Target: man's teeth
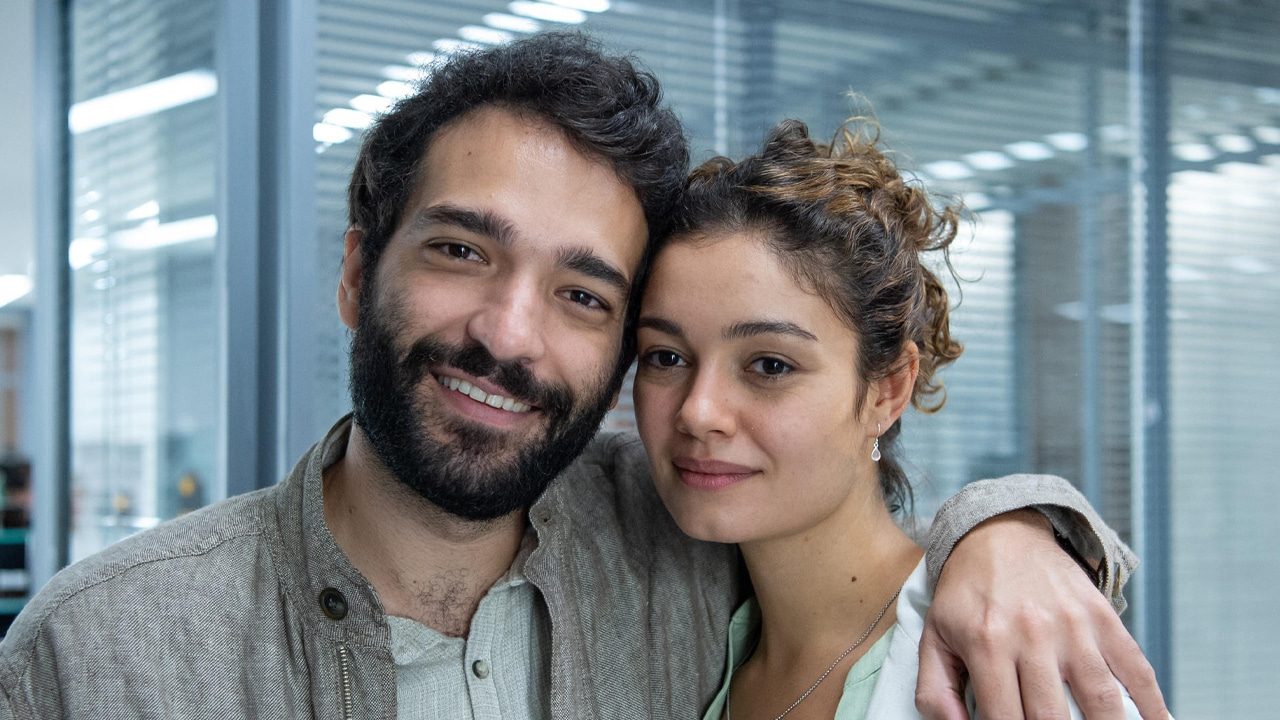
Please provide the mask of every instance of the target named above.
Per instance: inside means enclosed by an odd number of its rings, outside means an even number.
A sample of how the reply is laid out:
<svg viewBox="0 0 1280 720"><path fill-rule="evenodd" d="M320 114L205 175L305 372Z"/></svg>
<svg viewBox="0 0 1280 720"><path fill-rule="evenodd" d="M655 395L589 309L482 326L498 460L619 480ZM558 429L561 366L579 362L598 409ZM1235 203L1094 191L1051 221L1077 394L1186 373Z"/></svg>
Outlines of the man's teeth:
<svg viewBox="0 0 1280 720"><path fill-rule="evenodd" d="M502 410L518 413L524 413L529 411L531 406L513 399L496 394L489 394L465 380L443 376L438 378L441 385L467 396L474 400Z"/></svg>

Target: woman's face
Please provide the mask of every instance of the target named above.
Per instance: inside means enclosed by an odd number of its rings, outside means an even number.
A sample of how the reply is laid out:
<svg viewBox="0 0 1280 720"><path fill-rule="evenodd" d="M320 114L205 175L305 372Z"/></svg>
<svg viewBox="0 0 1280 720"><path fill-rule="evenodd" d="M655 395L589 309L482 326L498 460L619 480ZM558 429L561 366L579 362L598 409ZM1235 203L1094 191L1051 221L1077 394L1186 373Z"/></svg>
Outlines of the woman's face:
<svg viewBox="0 0 1280 720"><path fill-rule="evenodd" d="M869 457L877 428L858 407L857 337L822 298L803 289L756 236L747 232L670 243L656 258L638 322L638 369L634 390L638 423L653 469L657 490L683 531L696 538L721 542L746 542L801 533L835 513L842 504L879 490L874 466ZM874 406L874 386L863 407Z"/></svg>

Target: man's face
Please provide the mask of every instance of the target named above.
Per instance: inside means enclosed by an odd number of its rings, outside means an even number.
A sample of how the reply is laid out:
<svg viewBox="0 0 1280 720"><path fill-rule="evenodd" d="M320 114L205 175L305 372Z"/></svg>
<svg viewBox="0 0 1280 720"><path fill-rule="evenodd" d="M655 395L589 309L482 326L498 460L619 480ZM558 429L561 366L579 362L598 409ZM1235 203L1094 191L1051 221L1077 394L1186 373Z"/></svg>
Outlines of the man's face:
<svg viewBox="0 0 1280 720"><path fill-rule="evenodd" d="M416 188L366 287L359 249L360 231L349 231L339 303L344 322L354 329L351 381L357 423L380 460L398 480L444 510L473 520L497 517L530 505L591 438L612 401L610 385L618 362L628 292L643 251L647 230L640 201L607 165L582 155L550 124L487 107L465 115L436 133L425 156Z"/></svg>

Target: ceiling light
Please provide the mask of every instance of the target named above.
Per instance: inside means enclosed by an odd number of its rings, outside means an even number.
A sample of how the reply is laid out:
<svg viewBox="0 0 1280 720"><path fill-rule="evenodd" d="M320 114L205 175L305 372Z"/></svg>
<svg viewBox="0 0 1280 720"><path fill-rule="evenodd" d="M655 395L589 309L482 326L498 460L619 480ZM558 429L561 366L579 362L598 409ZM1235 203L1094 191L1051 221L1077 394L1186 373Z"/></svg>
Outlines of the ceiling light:
<svg viewBox="0 0 1280 720"><path fill-rule="evenodd" d="M378 94L393 100L398 100L412 95L416 92L413 85L407 82L392 80L381 82L375 89Z"/></svg>
<svg viewBox="0 0 1280 720"><path fill-rule="evenodd" d="M1269 264L1253 256L1233 256L1227 260L1227 265L1241 274L1250 275L1259 275L1274 273L1274 268Z"/></svg>
<svg viewBox="0 0 1280 720"><path fill-rule="evenodd" d="M126 220L137 221L159 216L160 209L157 201L150 200L134 208L126 213L124 217Z"/></svg>
<svg viewBox="0 0 1280 720"><path fill-rule="evenodd" d="M1259 126L1254 128L1253 132L1255 136L1260 142L1268 144L1280 144L1280 127L1272 126Z"/></svg>
<svg viewBox="0 0 1280 720"><path fill-rule="evenodd" d="M494 28L475 25L462 26L458 31L459 36L465 40L476 43L481 43L491 45L499 45L513 41L515 37L512 33Z"/></svg>
<svg viewBox="0 0 1280 720"><path fill-rule="evenodd" d="M1109 142L1121 142L1127 139L1129 134L1126 126L1122 124L1112 124L1100 127L1099 131L1103 140Z"/></svg>
<svg viewBox="0 0 1280 720"><path fill-rule="evenodd" d="M1214 144L1220 149L1225 152L1239 154L1251 152L1256 146L1253 140L1247 136L1240 134L1225 134L1214 137Z"/></svg>
<svg viewBox="0 0 1280 720"><path fill-rule="evenodd" d="M1102 307L1101 315L1103 319L1116 324L1133 324L1133 312L1131 304L1127 303L1120 303L1118 304L1107 304Z"/></svg>
<svg viewBox="0 0 1280 720"><path fill-rule="evenodd" d="M420 68L401 65L389 65L382 68L382 76L391 80L409 83L415 82L422 77L422 72Z"/></svg>
<svg viewBox="0 0 1280 720"><path fill-rule="evenodd" d="M33 282L29 276L21 274L0 275L0 307L7 305L27 295L33 289Z"/></svg>
<svg viewBox="0 0 1280 720"><path fill-rule="evenodd" d="M1089 143L1088 138L1085 134L1078 132L1059 132L1050 134L1045 137L1049 144L1061 151L1068 152L1078 152L1087 148Z"/></svg>
<svg viewBox="0 0 1280 720"><path fill-rule="evenodd" d="M390 109L394 103L391 99L378 95L362 94L350 99L349 104L355 109L370 115L375 115L383 113Z"/></svg>
<svg viewBox="0 0 1280 720"><path fill-rule="evenodd" d="M1017 159L1029 162L1041 161L1053 157L1054 153L1050 147L1043 143L1031 141L1018 141L1005 146L1004 150Z"/></svg>
<svg viewBox="0 0 1280 720"><path fill-rule="evenodd" d="M154 114L176 107L214 96L218 88L217 76L211 70L193 70L76 103L70 107L67 124L74 135L132 119Z"/></svg>
<svg viewBox="0 0 1280 720"><path fill-rule="evenodd" d="M217 233L218 223L215 215L206 215L160 224L151 224L132 229L117 232L112 235L113 245L126 250L150 250L215 237Z"/></svg>
<svg viewBox="0 0 1280 720"><path fill-rule="evenodd" d="M972 177L972 171L969 166L957 161L947 160L925 164L923 168L930 176L942 180L958 180Z"/></svg>
<svg viewBox="0 0 1280 720"><path fill-rule="evenodd" d="M345 127L323 122L313 125L313 137L316 142L328 144L336 144L344 142L352 138L353 134L351 130Z"/></svg>
<svg viewBox="0 0 1280 720"><path fill-rule="evenodd" d="M77 237L68 246L68 264L74 270L79 270L91 264L98 256L107 251L108 247L106 241L100 238L88 237Z"/></svg>
<svg viewBox="0 0 1280 720"><path fill-rule="evenodd" d="M477 50L482 49L483 45L454 38L442 38L433 42L432 46L441 53L450 54L462 51Z"/></svg>
<svg viewBox="0 0 1280 720"><path fill-rule="evenodd" d="M610 9L611 3L607 0L543 0L546 2L563 7L581 11L597 13L604 12Z"/></svg>
<svg viewBox="0 0 1280 720"><path fill-rule="evenodd" d="M1203 282L1209 278L1203 271L1181 263L1174 263L1169 266L1167 273L1167 278L1172 282L1178 283L1193 282Z"/></svg>
<svg viewBox="0 0 1280 720"><path fill-rule="evenodd" d="M1079 301L1069 301L1055 305L1053 310L1054 314L1067 319L1079 322L1083 320L1086 314L1084 304Z"/></svg>
<svg viewBox="0 0 1280 720"><path fill-rule="evenodd" d="M587 17L581 10L538 2L530 2L522 0L509 3L508 8L514 14L535 19L566 24L580 24L586 21Z"/></svg>
<svg viewBox="0 0 1280 720"><path fill-rule="evenodd" d="M502 13L490 13L483 16L482 21L493 28L515 32L528 33L536 33L543 27L533 19Z"/></svg>
<svg viewBox="0 0 1280 720"><path fill-rule="evenodd" d="M978 152L970 153L964 156L966 162L976 169L986 171L997 171L1007 169L1013 167L1014 163L1010 158L1002 153L991 151L980 151Z"/></svg>
<svg viewBox="0 0 1280 720"><path fill-rule="evenodd" d="M355 109L347 108L334 108L324 114L323 121L331 125L335 125L357 130L362 130L366 128L373 122L370 115Z"/></svg>
<svg viewBox="0 0 1280 720"><path fill-rule="evenodd" d="M1215 150L1210 146L1204 143L1186 142L1174 144L1172 148L1172 154L1179 159L1188 162L1206 162L1215 158L1217 154Z"/></svg>

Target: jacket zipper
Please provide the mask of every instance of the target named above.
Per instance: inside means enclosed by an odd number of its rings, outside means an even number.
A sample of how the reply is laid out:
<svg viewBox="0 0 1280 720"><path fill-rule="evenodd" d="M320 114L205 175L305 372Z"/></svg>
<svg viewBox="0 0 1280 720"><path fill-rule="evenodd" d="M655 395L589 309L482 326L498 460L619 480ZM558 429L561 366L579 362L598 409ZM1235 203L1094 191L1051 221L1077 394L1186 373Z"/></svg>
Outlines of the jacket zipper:
<svg viewBox="0 0 1280 720"><path fill-rule="evenodd" d="M350 668L350 652L345 642L338 642L338 662L340 677L340 696L343 720L350 720L354 717L353 710L351 673Z"/></svg>

